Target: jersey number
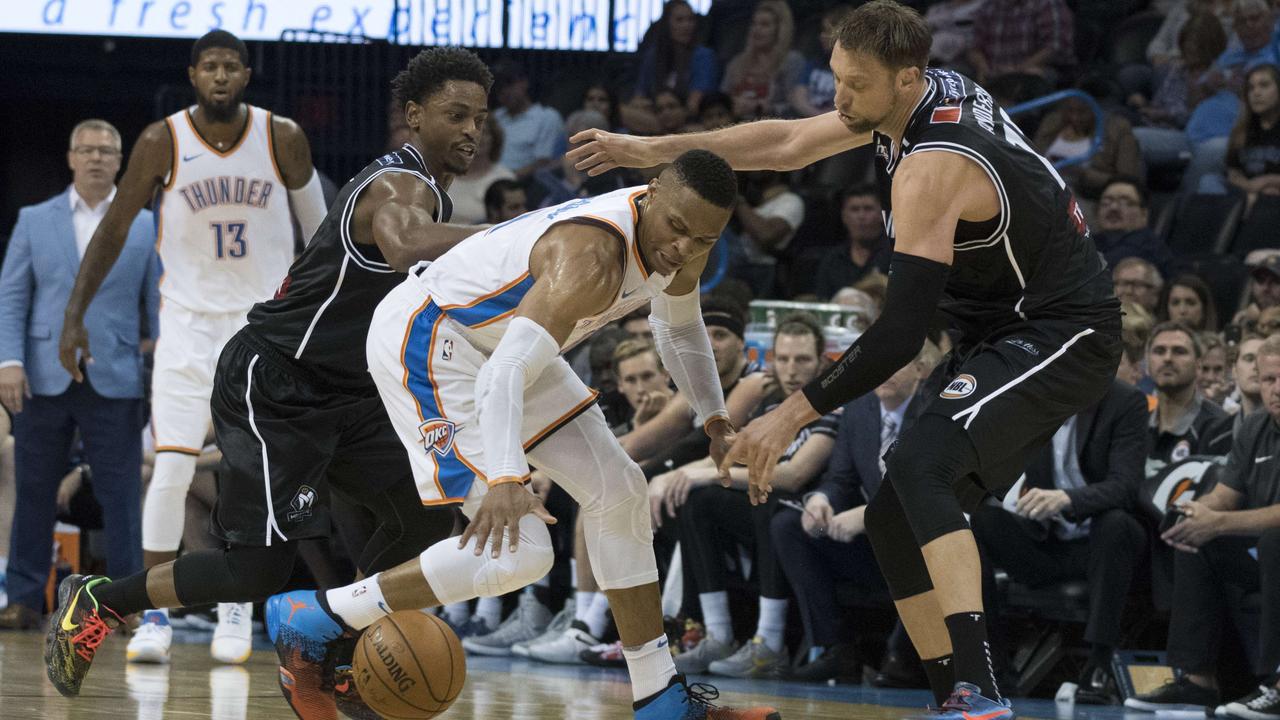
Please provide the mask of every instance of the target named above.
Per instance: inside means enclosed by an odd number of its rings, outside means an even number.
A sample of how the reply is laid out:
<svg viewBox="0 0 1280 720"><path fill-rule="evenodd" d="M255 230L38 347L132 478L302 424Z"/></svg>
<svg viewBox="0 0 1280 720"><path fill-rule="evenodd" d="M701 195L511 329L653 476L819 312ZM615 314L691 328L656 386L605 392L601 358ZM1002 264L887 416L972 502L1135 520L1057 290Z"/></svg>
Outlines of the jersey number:
<svg viewBox="0 0 1280 720"><path fill-rule="evenodd" d="M215 222L210 224L213 230L215 242L215 254L217 259L236 258L245 257L246 251L244 233L246 222Z"/></svg>

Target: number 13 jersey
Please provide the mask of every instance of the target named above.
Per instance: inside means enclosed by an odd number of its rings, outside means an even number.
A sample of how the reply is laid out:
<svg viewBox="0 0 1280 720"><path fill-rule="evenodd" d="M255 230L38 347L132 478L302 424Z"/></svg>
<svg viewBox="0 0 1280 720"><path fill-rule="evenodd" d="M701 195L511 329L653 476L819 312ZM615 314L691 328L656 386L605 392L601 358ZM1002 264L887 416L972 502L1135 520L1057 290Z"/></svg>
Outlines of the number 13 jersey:
<svg viewBox="0 0 1280 720"><path fill-rule="evenodd" d="M270 297L287 273L293 259L294 237L287 190L274 158L271 112L248 105L248 115L242 135L224 152L201 138L193 123L191 107L165 118L172 140L172 163L156 213L158 246L164 273L159 287L163 298L195 312L216 313L244 312L255 303Z"/></svg>

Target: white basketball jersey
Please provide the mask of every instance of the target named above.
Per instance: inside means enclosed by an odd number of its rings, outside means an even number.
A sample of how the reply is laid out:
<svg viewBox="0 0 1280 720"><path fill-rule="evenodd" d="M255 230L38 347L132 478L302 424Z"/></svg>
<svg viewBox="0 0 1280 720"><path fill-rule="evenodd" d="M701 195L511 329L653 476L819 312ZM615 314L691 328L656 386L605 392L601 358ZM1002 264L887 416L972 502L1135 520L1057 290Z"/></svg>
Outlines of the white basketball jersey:
<svg viewBox="0 0 1280 720"><path fill-rule="evenodd" d="M165 299L197 312L227 313L244 311L257 302L270 298L286 275L293 259L294 238L287 190L274 159L270 112L250 105L244 134L227 151L219 151L199 136L191 117L192 107L165 118L173 140L172 165L157 214L158 246L164 272L159 290Z"/></svg>
<svg viewBox="0 0 1280 720"><path fill-rule="evenodd" d="M492 351L501 339L518 303L533 284L528 262L533 246L552 225L569 222L595 225L611 232L623 246L626 262L623 281L613 302L605 311L579 321L561 350L567 350L606 324L642 306L664 291L674 276L648 272L636 241L639 201L647 190L646 186L627 188L593 198L572 200L556 206L533 211L469 237L426 268L417 278L429 298L456 322L468 328L467 336L483 351Z"/></svg>

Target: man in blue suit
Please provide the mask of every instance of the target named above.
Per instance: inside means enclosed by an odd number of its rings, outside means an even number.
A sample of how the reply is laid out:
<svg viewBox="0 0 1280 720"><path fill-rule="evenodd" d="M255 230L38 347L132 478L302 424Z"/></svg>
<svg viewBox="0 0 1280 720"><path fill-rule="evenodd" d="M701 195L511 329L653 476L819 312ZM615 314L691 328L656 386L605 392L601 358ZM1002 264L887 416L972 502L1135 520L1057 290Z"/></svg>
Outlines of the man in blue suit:
<svg viewBox="0 0 1280 720"><path fill-rule="evenodd" d="M870 589L886 587L865 532L863 516L868 498L874 497L884 475L884 456L892 446L904 424L909 424L924 404L913 400L920 382L931 371L937 355L929 342L921 354L873 392L846 404L839 426L835 447L819 487L805 496L803 512L781 510L773 516L771 530L778 556L787 559L782 566L795 595L811 650L810 661L795 671L795 679L810 681L830 680L849 670L853 660L850 639L841 630L843 616L836 603L836 583L848 580Z"/></svg>
<svg viewBox="0 0 1280 720"><path fill-rule="evenodd" d="M141 480L144 371L139 341L157 333L159 263L153 217L144 210L133 223L121 255L84 318L95 352L84 383L73 383L57 357L65 308L87 244L114 197L122 152L119 131L103 120L86 120L74 128L67 157L74 181L66 191L42 203L21 209L0 273L0 401L14 415L16 503L6 578L9 604L0 614L0 628L29 629L39 625L50 562L58 483L70 470L70 456L77 429L93 476L93 488L103 511L108 543L108 572L115 577L141 570Z"/></svg>

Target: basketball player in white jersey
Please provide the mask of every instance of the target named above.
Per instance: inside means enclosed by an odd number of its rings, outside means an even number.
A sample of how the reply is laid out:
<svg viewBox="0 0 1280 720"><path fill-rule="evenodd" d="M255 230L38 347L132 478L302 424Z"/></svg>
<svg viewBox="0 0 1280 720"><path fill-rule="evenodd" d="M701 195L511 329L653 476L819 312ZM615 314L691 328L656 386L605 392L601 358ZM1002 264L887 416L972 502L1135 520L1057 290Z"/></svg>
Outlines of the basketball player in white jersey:
<svg viewBox="0 0 1280 720"><path fill-rule="evenodd" d="M440 605L511 592L547 574L554 555L546 524L556 521L524 486L532 462L579 501L593 570L614 611L631 677L636 717L645 720L778 718L770 708L739 710L711 707L675 670L664 633L644 476L611 433L592 391L579 380L561 354L609 322L651 302L651 323L657 348L680 391L688 396L712 441L713 457L723 457L731 431L712 350L700 313L698 282L709 252L725 226L737 195L733 172L721 158L706 151L690 151L646 187L630 188L529 213L470 237L429 265L421 265L380 303L367 336L368 366L409 459L424 504L460 504L471 522L461 537L437 543L409 562L338 590L290 592L267 600L267 624L285 670L298 677L314 674L326 644L362 629L392 611ZM311 687L311 697L293 707L325 708L333 692Z"/></svg>
<svg viewBox="0 0 1280 720"><path fill-rule="evenodd" d="M215 29L193 45L188 73L198 103L146 127L133 149L116 199L91 241L67 309L61 344L61 362L78 382L83 380L80 362L92 362L81 318L123 247L127 229L138 211L157 194L158 248L163 266L159 339L155 353L151 401L156 460L144 507L142 540L147 568L175 559L182 534L185 497L210 426L210 397L216 363L224 344L243 324L251 305L272 296L293 261L294 235L290 209L309 239L327 211L305 135L293 121L241 101L251 75L246 44L228 32ZM221 604L210 653L220 662L241 663L251 650L251 604ZM167 662L172 633L166 610L147 611L126 652L132 662Z"/></svg>

